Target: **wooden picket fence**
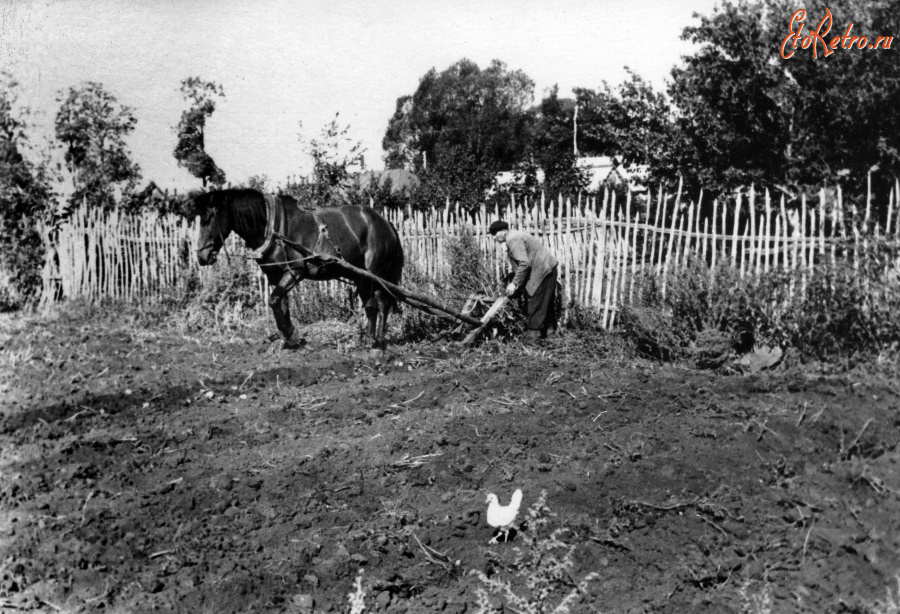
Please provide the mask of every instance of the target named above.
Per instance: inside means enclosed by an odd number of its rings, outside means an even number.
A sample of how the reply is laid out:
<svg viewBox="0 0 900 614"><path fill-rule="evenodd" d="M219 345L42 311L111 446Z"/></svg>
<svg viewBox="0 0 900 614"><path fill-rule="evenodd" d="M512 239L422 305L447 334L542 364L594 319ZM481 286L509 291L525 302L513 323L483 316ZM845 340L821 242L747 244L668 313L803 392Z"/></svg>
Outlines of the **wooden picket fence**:
<svg viewBox="0 0 900 614"><path fill-rule="evenodd" d="M844 262L858 268L870 252L870 243L900 237L899 184L891 191L885 220L874 220L871 189L863 212L845 209L840 189L829 197L824 189L810 199L803 195L798 206L788 207L783 197L776 203L768 192L757 194L753 188L738 191L725 202L683 202L680 186L669 195L664 190L619 198L613 190L596 197L551 200L542 197L536 202L511 202L500 214L511 226L539 236L559 260L559 275L566 305L595 310L605 329L614 328L619 307L634 300L636 280L650 272L660 276L664 293L668 279L692 258L706 263L711 277L719 266L732 266L741 276L756 275L778 268L801 272L804 281L818 267ZM44 301L68 299L145 301L178 292L190 277L204 284L211 271L198 266L196 256L196 228L193 221L147 213L127 215L83 209L76 210L56 232L48 234L48 257L44 278ZM447 252L448 243L464 235L471 236L498 280L507 269L505 250L495 244L487 229L499 213L486 210L466 211L449 204L429 211L390 210L383 213L397 228L405 250L407 272L413 267L435 292L451 275ZM325 292L335 297L343 296L344 286L331 282L324 284L301 284L297 292ZM234 236L227 243L230 254L240 258L245 251ZM269 290L264 276L257 276L262 306ZM884 273L896 276L898 264L894 251Z"/></svg>

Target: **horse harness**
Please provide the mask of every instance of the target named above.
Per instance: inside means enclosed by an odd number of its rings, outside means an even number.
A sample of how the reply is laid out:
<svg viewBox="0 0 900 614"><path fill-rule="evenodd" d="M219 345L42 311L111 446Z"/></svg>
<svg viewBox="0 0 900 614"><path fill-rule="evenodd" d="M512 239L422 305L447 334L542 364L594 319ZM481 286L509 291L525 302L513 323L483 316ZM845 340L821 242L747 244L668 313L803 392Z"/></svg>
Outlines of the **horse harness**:
<svg viewBox="0 0 900 614"><path fill-rule="evenodd" d="M258 248L248 252L245 257L259 261L263 259L275 246L277 241L284 244L286 216L280 206L280 197L270 194L265 194L266 210L266 225L265 238L262 245ZM305 207L300 208L310 214L316 223L319 233L316 244L311 251L314 255L320 255L325 239L338 258L343 258L340 248L331 239L327 225L321 218L315 208ZM290 264L304 261L306 258L277 263L265 263L270 265L275 264Z"/></svg>
<svg viewBox="0 0 900 614"><path fill-rule="evenodd" d="M277 243L285 244L286 218L279 197L271 194L264 194L266 205L266 232L264 242L259 248L249 251L246 257L257 261L261 266L288 265L299 263L304 263L310 259L320 255L325 239L339 259L343 259L341 251L331 238L327 226L314 208L302 207L302 209L311 215L316 223L319 232L316 244L311 251L311 255L295 259L266 263L261 262L274 248ZM288 292L302 280L297 277L292 267L288 266L286 271L291 277L291 281L282 291L282 295Z"/></svg>
<svg viewBox="0 0 900 614"><path fill-rule="evenodd" d="M264 197L266 204L266 228L264 242L259 248L250 251L246 257L259 261L271 251L275 244L275 227L278 210L278 197L271 194L265 194ZM281 213L278 232L283 235L284 231L285 215Z"/></svg>

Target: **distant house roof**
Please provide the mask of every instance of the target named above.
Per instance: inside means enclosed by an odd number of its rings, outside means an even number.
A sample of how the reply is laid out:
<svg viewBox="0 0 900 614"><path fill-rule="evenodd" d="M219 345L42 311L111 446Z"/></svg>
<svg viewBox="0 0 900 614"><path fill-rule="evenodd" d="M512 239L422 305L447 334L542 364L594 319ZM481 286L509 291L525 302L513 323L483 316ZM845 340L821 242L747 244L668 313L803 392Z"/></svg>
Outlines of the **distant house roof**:
<svg viewBox="0 0 900 614"><path fill-rule="evenodd" d="M410 171L402 169L390 169L382 171L367 171L351 176L346 183L351 186L358 186L361 190L369 189L377 180L377 186L382 187L389 179L391 183L391 190L392 194L396 194L405 192L408 193L418 188L421 182L417 176Z"/></svg>

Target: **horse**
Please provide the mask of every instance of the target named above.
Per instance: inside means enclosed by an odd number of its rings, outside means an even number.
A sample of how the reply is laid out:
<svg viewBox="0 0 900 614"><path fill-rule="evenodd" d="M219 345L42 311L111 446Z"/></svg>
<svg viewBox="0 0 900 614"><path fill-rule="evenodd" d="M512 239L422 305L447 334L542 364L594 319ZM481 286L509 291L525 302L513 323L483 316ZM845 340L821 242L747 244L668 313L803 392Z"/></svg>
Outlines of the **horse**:
<svg viewBox="0 0 900 614"><path fill-rule="evenodd" d="M213 265L226 239L232 231L244 240L272 288L269 303L278 329L284 338L283 349L297 349L307 343L299 337L290 317L288 293L302 279L321 281L335 279L341 276L328 267L312 265L307 257L311 253L340 259L394 284L400 284L404 262L404 254L398 233L391 223L370 207L346 205L315 208L301 206L296 199L288 195L273 195L250 189L224 189L202 193L192 198L200 225L197 249L198 262L202 266ZM396 298L371 279L351 279L364 306L368 322L368 335L374 339L373 347L384 349L389 311L396 306Z"/></svg>

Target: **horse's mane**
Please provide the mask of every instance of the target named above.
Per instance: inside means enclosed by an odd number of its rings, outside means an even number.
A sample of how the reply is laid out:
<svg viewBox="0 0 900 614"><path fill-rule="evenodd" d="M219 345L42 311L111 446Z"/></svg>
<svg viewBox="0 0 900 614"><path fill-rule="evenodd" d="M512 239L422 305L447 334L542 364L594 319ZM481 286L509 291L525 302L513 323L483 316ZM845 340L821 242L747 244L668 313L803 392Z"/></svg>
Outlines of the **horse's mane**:
<svg viewBox="0 0 900 614"><path fill-rule="evenodd" d="M236 230L241 229L251 230L262 229L266 228L266 208L265 197L261 192L251 189L233 189L228 191L226 200L230 205L231 227Z"/></svg>

